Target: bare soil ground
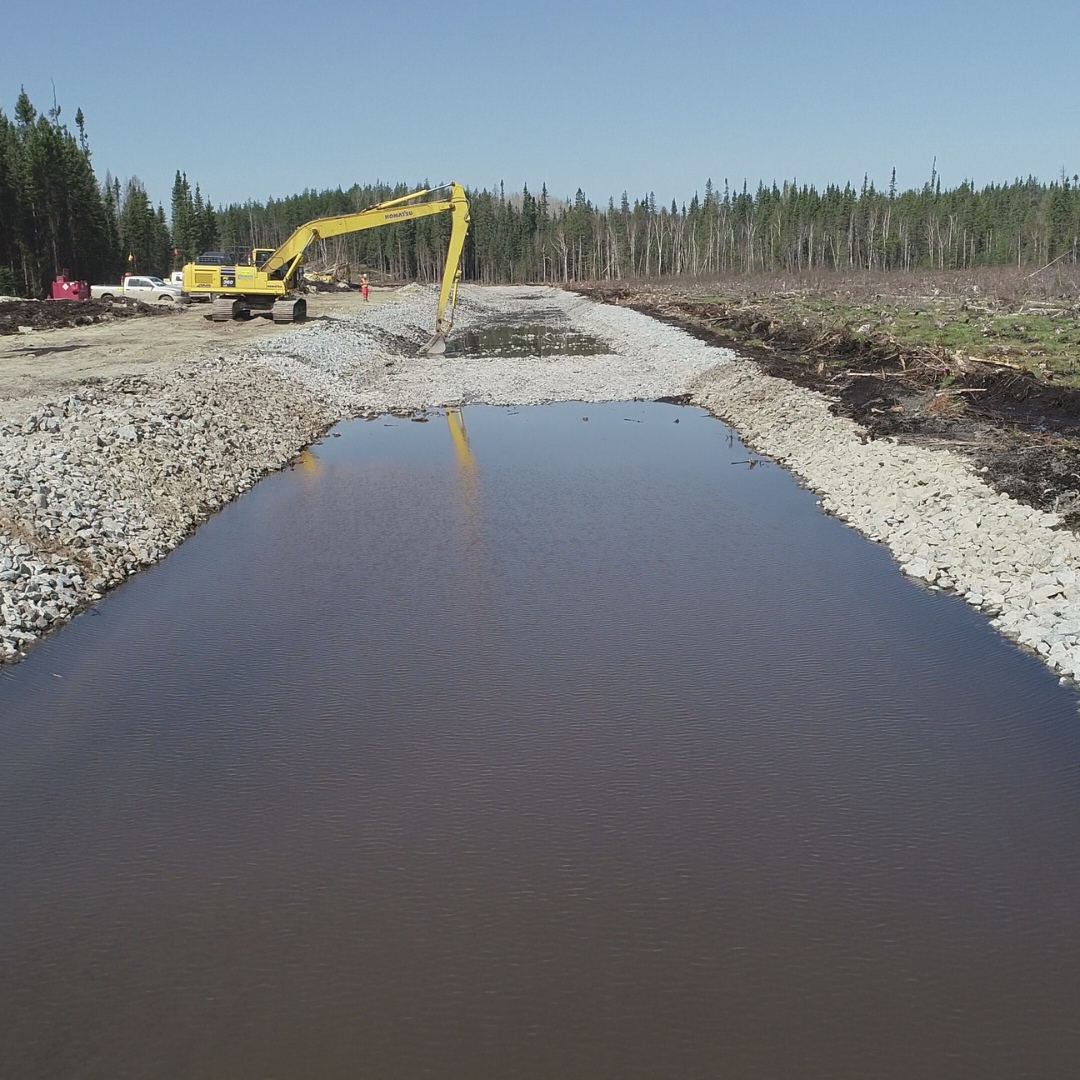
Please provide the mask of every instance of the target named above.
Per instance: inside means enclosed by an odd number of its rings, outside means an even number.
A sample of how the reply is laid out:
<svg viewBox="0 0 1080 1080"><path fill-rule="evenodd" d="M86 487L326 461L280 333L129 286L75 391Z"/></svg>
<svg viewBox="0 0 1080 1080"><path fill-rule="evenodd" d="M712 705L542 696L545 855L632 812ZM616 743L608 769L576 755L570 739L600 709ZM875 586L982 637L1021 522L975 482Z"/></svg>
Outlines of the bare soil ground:
<svg viewBox="0 0 1080 1080"><path fill-rule="evenodd" d="M1080 528L1080 325L1080 282L1060 275L1044 280L1013 271L985 271L968 273L749 278L668 285L633 282L583 285L576 290L594 298L627 306L681 326L705 340L733 347L771 373L831 397L834 411L864 425L870 438L893 436L905 442L948 447L969 457L992 486L1027 504L1062 514L1070 528Z"/></svg>
<svg viewBox="0 0 1080 1080"><path fill-rule="evenodd" d="M35 330L55 329L95 324L126 318L157 314L168 314L175 305L166 303L150 306L138 301L117 302L100 300L68 301L10 300L0 304L0 336L12 335Z"/></svg>
<svg viewBox="0 0 1080 1080"><path fill-rule="evenodd" d="M215 323L208 319L209 304L151 305L95 301L63 302L12 301L0 303L0 421L34 406L37 401L69 392L76 387L114 378L170 370L253 340L291 332L294 326L274 324L269 318L257 317L247 321ZM309 297L309 322L357 314L392 297L395 290L373 290L366 305L357 292L327 291Z"/></svg>

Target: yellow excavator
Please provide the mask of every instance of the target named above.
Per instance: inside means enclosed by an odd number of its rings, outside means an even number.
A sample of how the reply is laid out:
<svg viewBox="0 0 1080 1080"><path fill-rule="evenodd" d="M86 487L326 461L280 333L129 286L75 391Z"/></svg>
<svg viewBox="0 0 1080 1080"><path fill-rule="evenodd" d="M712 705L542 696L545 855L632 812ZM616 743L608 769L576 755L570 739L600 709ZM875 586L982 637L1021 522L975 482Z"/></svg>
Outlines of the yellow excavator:
<svg viewBox="0 0 1080 1080"><path fill-rule="evenodd" d="M451 234L436 313L435 334L421 351L432 355L445 352L445 338L451 328L461 270L461 258L470 220L468 203L463 187L455 183L436 188L419 190L351 214L316 219L299 227L277 250L256 249L249 265L241 265L222 253L213 253L183 267L183 291L194 296L208 296L212 300L211 317L215 322L250 317L253 310L270 310L274 323L288 323L305 319L307 312L306 299L296 291L301 284L304 255L313 241L444 213L452 214ZM430 194L449 190L449 197L424 201Z"/></svg>

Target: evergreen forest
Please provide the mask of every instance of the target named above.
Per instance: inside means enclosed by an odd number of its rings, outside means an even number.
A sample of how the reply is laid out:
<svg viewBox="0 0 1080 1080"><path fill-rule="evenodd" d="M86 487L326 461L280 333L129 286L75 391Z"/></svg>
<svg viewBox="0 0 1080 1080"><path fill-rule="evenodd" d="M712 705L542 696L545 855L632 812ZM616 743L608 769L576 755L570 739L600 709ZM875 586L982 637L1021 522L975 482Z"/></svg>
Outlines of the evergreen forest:
<svg viewBox="0 0 1080 1080"><path fill-rule="evenodd" d="M935 168L922 188L897 191L894 177L885 191L865 179L860 186L831 184L823 189L793 181L735 189L709 181L684 204L659 205L651 192L595 204L580 190L570 199L553 198L547 191L469 191L472 224L465 252L464 279L485 283L553 282L671 276L705 277L766 272L953 269L986 266L1035 266L1080 260L1080 177L1063 174L1048 183L1032 177L978 188L968 182L943 190ZM164 276L205 250L248 251L255 247L276 247L299 225L315 217L353 212L428 184L363 184L217 208L177 170L169 206L154 205L140 179L95 175L83 112L76 111L72 133L57 106L40 114L23 91L10 118L0 109L0 294L43 296L58 271L97 283L116 281L125 270ZM447 214L335 239L308 256L313 263L342 264L388 281L437 280L450 232Z"/></svg>

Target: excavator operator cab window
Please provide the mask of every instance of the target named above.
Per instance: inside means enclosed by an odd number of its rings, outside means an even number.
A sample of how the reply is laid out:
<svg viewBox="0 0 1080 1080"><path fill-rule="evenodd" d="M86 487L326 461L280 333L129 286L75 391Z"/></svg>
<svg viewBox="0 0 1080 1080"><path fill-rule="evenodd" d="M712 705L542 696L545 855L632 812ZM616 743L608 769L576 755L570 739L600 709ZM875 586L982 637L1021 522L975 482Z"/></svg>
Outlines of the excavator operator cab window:
<svg viewBox="0 0 1080 1080"><path fill-rule="evenodd" d="M229 252L204 252L195 261L197 265L235 265L235 256Z"/></svg>

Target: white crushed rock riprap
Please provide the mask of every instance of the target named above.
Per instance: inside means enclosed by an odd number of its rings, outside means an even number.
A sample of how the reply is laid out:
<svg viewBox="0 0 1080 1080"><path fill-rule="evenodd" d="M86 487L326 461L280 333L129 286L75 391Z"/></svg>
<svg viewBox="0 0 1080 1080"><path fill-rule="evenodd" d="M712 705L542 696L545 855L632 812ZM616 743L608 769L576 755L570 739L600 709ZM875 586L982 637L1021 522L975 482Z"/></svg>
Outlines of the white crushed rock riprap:
<svg viewBox="0 0 1080 1080"><path fill-rule="evenodd" d="M296 455L338 417L337 413L300 388L258 368L213 361L163 380L125 379L106 387L89 387L31 411L0 429L0 659L11 659L33 639L64 622L119 581L162 558L208 516Z"/></svg>
<svg viewBox="0 0 1080 1080"><path fill-rule="evenodd" d="M745 443L789 469L821 496L822 508L851 524L865 535L888 546L906 575L956 593L993 616L992 624L1009 637L1038 652L1060 674L1080 679L1080 542L1072 533L1057 528L1060 518L1023 505L987 486L964 460L946 451L903 445L891 440L869 440L860 425L830 413L826 398L764 374L749 362L719 367L699 380L691 400L733 425Z"/></svg>
<svg viewBox="0 0 1080 1080"><path fill-rule="evenodd" d="M434 315L434 290L417 290L394 302L379 305L360 316L319 323L253 348L244 356L335 400L346 412L382 412L468 404L525 405L564 401L649 400L686 393L694 378L723 360L734 360L736 354L700 342L685 333L628 309L598 304L579 296L549 287L465 287L461 289L454 332L510 317L528 323L539 309L568 328L606 342L611 351L593 355L498 358L449 356L420 358L408 353L428 338Z"/></svg>

